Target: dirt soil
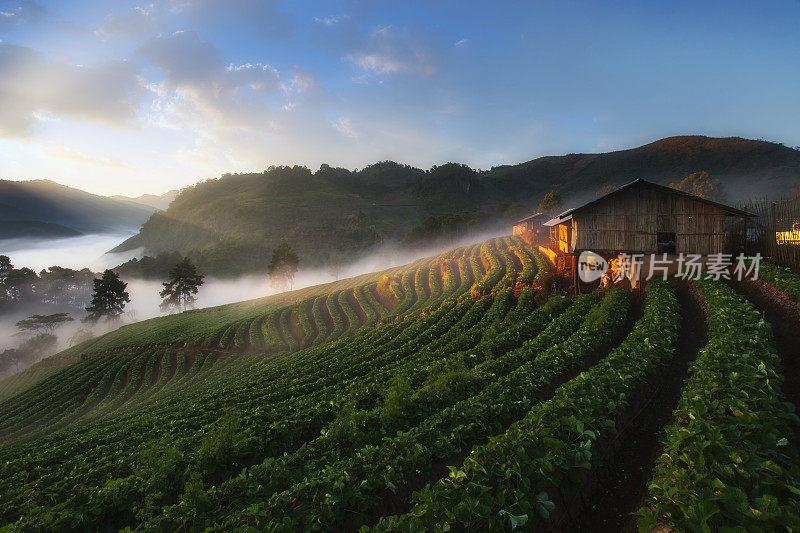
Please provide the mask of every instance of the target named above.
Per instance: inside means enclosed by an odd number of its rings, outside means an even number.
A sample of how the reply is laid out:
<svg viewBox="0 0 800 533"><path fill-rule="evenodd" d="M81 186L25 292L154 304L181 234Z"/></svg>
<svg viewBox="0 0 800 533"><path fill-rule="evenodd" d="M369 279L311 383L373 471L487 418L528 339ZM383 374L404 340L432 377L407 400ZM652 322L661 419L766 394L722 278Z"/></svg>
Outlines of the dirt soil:
<svg viewBox="0 0 800 533"><path fill-rule="evenodd" d="M595 492L586 500L592 507L583 512L572 530L584 532L603 532L636 531L635 519L629 515L642 505L647 495L647 487L655 461L662 452L663 429L671 421L672 413L677 406L682 388L688 372L688 364L695 359L699 351L706 343L706 319L703 311L693 295L687 282L675 279L671 286L682 308L682 323L674 357L664 366L659 382L654 384L650 400L626 428L621 428L619 447L615 455L615 461L595 486Z"/></svg>

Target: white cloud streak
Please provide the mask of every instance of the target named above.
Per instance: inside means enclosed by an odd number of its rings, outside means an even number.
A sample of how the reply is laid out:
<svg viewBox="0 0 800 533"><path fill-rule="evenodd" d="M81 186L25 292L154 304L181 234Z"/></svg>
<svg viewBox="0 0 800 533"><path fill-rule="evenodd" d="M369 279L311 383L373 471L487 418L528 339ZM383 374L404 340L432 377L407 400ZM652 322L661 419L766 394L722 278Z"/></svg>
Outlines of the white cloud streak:
<svg viewBox="0 0 800 533"><path fill-rule="evenodd" d="M85 66L49 61L40 53L31 49L0 43L0 101L5 102L0 108L0 135L9 138L30 138L42 114L103 123L113 125L130 124L137 113L141 91L139 69L127 61L108 61L96 66Z"/></svg>

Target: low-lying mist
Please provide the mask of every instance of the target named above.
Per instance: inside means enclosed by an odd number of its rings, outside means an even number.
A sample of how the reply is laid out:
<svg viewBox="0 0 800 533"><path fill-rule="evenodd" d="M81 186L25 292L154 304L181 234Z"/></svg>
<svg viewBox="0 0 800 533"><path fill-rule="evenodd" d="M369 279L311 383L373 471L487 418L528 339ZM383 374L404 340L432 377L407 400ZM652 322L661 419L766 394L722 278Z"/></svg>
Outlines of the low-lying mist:
<svg viewBox="0 0 800 533"><path fill-rule="evenodd" d="M132 235L131 234L96 234L65 238L53 239L16 239L0 240L0 255L7 255L11 257L15 265L19 267L24 266L37 271L56 265L67 268L79 269L86 268L96 271L115 266L136 256L136 251L116 254L105 253Z"/></svg>
<svg viewBox="0 0 800 533"><path fill-rule="evenodd" d="M158 293L163 289L161 281L124 278L131 301L126 306L121 321L95 324L82 322L85 314L69 308L41 305L23 305L11 312L0 316L0 351L17 347L31 336L18 335L17 322L31 315L67 312L75 319L57 328L52 332L58 337L58 345L49 353L38 354L25 363L14 368L15 372L80 340L76 334L81 329L95 336L103 334L122 325L164 315L159 306L162 301ZM96 272L117 265L131 257L131 253L121 254L104 253L119 242L120 236L101 235L27 243L29 247L19 245L10 248L0 241L0 254L10 255L16 267L26 266L38 270L54 265L76 268L87 267ZM432 246L419 246L411 250L401 248L395 243L385 244L349 263L345 262L335 270L326 267L302 268L296 274L292 288L294 290L400 266L457 247L485 240L509 232L500 229L467 236L462 239ZM209 307L269 296L282 292L272 286L267 275L252 274L233 279L206 277L196 297L195 308ZM0 370L0 378L12 372Z"/></svg>

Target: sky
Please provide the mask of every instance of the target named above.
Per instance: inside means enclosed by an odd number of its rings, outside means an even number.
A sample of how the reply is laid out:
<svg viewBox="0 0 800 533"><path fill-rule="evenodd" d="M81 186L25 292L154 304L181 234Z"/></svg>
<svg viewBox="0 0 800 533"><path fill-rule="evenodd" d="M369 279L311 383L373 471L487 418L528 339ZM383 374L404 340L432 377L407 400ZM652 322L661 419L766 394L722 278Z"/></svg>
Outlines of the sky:
<svg viewBox="0 0 800 533"><path fill-rule="evenodd" d="M450 161L463 162L480 169L526 161L541 156L626 149L672 135L742 136L800 145L800 1L750 2L552 2L388 1L166 0L158 2L0 0L0 179L49 179L98 194L158 194L228 172L262 171L271 165L300 164L316 169L323 163L355 169L386 158L424 168Z"/></svg>

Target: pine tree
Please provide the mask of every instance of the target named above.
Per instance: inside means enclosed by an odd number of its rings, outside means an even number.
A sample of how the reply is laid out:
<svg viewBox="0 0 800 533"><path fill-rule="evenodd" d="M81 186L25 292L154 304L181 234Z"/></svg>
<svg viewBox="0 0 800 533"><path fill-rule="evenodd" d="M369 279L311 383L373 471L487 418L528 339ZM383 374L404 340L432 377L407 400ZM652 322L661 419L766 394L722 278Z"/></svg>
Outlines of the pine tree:
<svg viewBox="0 0 800 533"><path fill-rule="evenodd" d="M93 293L90 307L85 308L89 313L86 320L91 321L96 321L102 318L115 319L119 317L122 313L126 303L130 301L129 293L125 290L128 284L121 281L118 274L107 268L99 279L94 279L93 284Z"/></svg>
<svg viewBox="0 0 800 533"><path fill-rule="evenodd" d="M194 295L198 292L199 288L203 283L204 276L199 275L195 266L188 257L184 257L169 273L169 281L163 283L164 289L159 293L163 300L159 307L163 312L173 308L178 310L186 308L193 305L195 299Z"/></svg>

